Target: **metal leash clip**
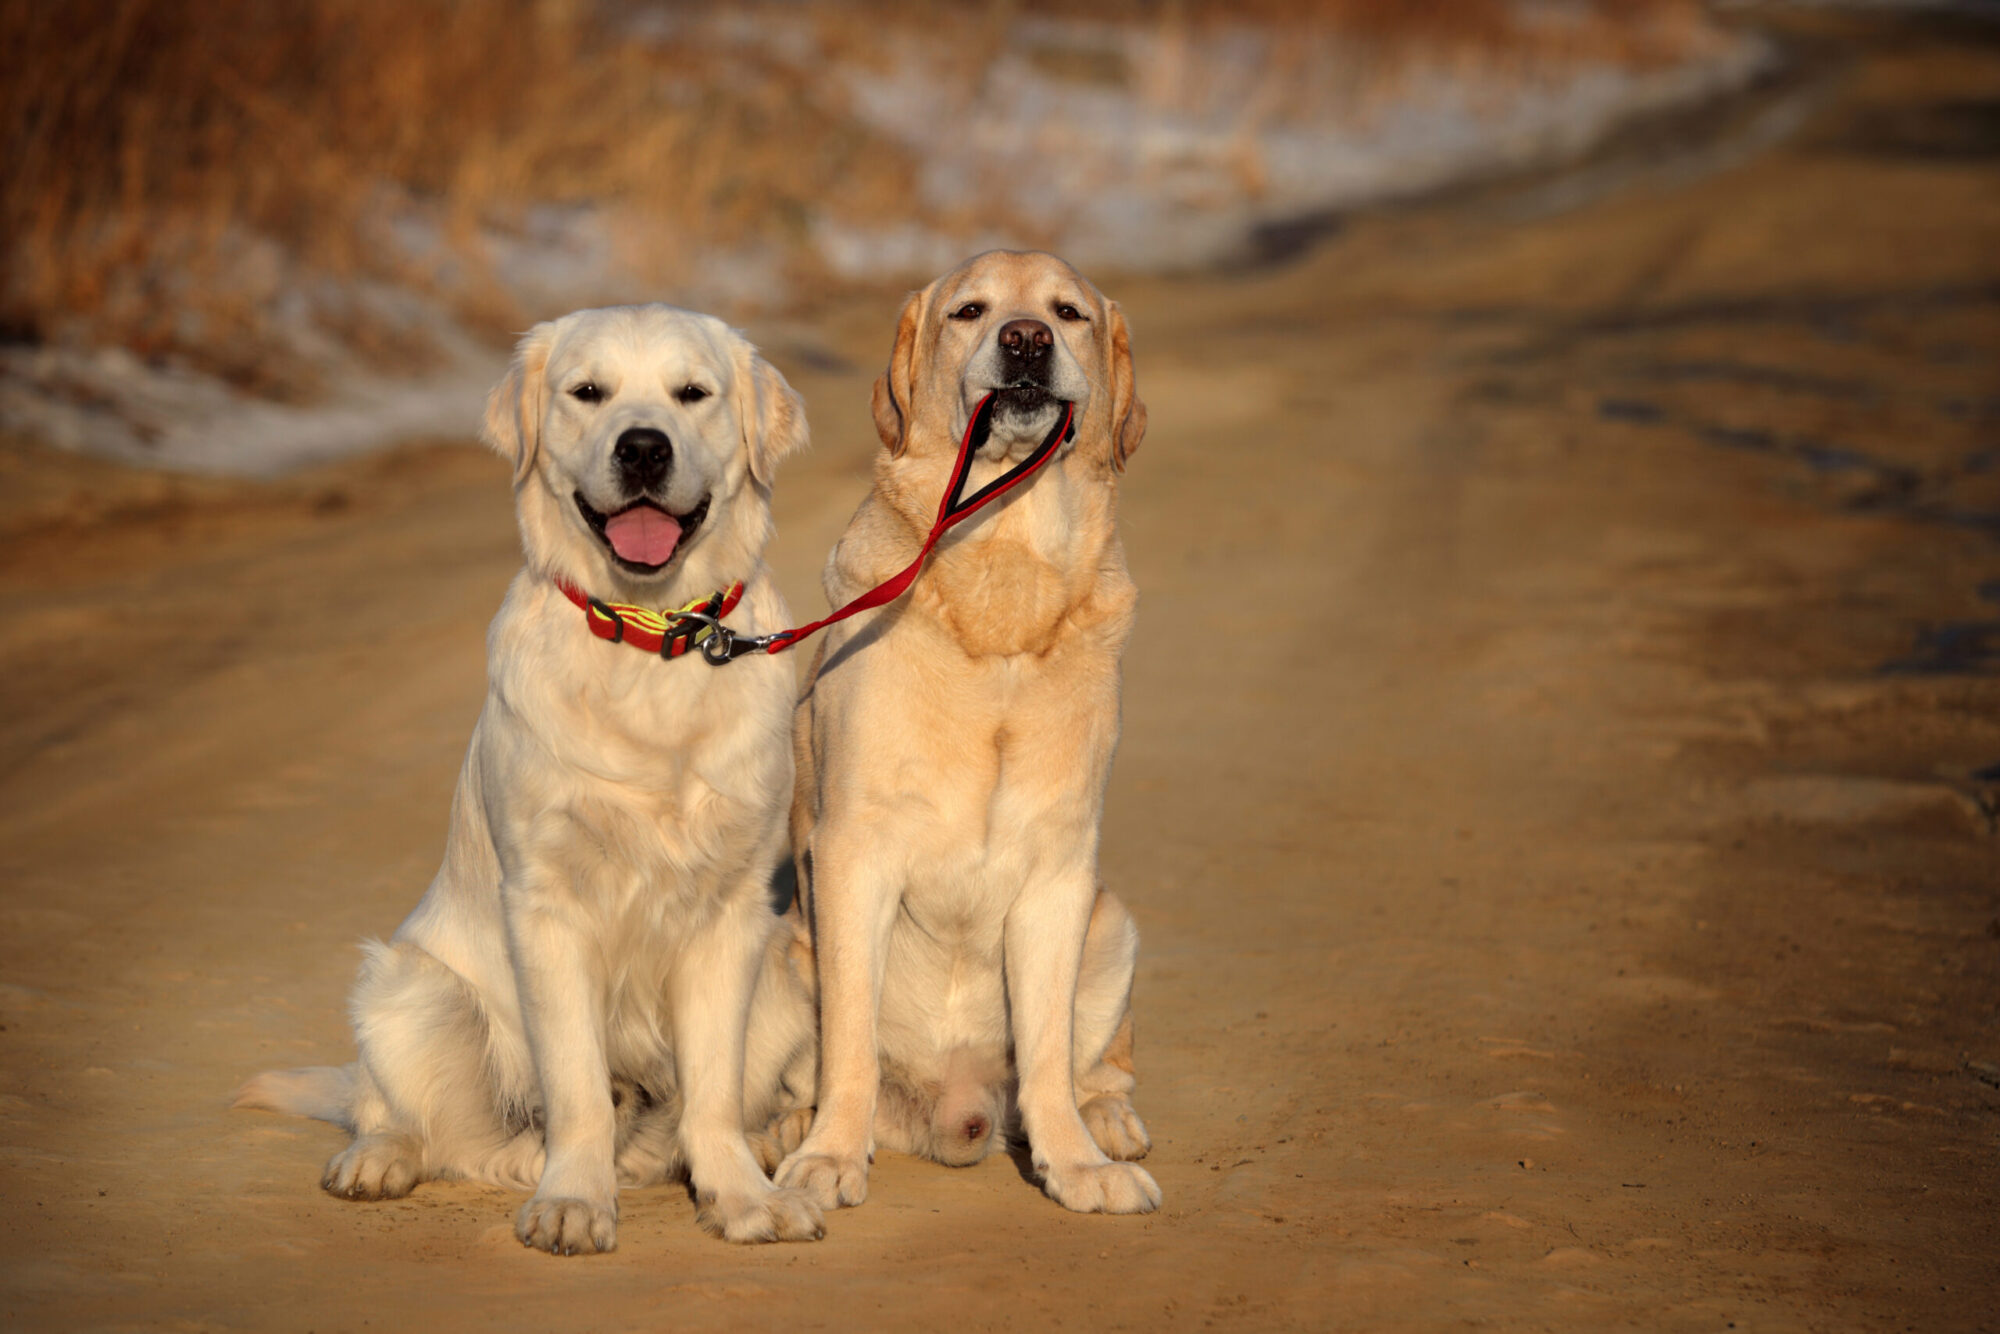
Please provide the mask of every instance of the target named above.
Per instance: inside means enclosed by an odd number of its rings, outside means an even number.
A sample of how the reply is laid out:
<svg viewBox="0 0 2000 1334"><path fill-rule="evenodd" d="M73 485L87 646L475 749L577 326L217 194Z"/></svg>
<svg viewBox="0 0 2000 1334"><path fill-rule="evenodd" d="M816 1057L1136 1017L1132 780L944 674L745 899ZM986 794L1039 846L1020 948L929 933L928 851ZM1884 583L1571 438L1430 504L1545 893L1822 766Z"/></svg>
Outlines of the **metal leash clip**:
<svg viewBox="0 0 2000 1334"><path fill-rule="evenodd" d="M759 635L739 635L715 616L699 611L676 612L675 622L695 621L707 624L711 633L698 644L702 653L710 664L719 666L752 652L767 651L772 643L787 637L784 632Z"/></svg>

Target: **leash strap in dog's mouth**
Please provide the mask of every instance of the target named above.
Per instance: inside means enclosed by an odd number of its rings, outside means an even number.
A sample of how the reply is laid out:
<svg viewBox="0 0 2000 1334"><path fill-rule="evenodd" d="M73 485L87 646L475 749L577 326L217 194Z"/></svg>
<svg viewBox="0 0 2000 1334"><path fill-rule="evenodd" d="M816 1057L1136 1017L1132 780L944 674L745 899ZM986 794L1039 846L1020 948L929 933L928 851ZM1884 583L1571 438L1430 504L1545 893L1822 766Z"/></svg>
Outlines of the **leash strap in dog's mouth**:
<svg viewBox="0 0 2000 1334"><path fill-rule="evenodd" d="M784 651L827 626L900 597L911 586L937 542L950 530L1034 474L1074 432L1074 403L1064 402L1064 415L1029 457L966 498L960 499L973 456L989 437L997 390L982 399L966 429L949 482L932 527L914 560L903 570L822 619L797 628L760 635L739 635L721 622L743 593L740 582L725 593L664 614L625 604L606 604L558 581L566 596L585 609L592 631L601 638L632 643L668 657L681 656L690 644L697 644L710 664L720 665L755 652L773 654ZM666 631L669 620L676 627L670 637Z"/></svg>
<svg viewBox="0 0 2000 1334"><path fill-rule="evenodd" d="M997 390L982 399L966 429L950 479L932 527L914 560L897 574L823 618L797 628L759 636L736 636L718 624L720 637L703 643L704 656L717 665L755 651L774 654L790 648L818 631L858 613L893 601L910 588L939 539L948 531L1033 475L1074 432L1074 403L1065 402L1063 416L1029 457L967 498L960 499L974 455L989 437Z"/></svg>

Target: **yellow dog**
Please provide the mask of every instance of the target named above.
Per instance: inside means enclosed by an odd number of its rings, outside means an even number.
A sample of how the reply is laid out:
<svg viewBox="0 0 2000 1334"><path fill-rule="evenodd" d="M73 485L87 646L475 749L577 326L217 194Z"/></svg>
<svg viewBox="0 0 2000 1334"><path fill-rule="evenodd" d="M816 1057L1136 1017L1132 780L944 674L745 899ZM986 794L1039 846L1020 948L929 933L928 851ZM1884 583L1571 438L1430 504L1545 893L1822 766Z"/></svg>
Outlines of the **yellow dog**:
<svg viewBox="0 0 2000 1334"><path fill-rule="evenodd" d="M1119 659L1136 607L1115 527L1117 478L1145 432L1123 313L1066 263L1046 254L994 252L977 257L910 298L902 312L890 366L874 389L874 418L883 443L871 491L830 557L823 582L835 606L908 565L927 533L976 407L995 393L992 427L966 486L973 490L1033 452L1073 404L1078 432L1033 480L946 537L907 598L832 627L821 646L794 722L799 780L791 827L818 958L822 1045L817 1111L807 1138L782 1164L777 1179L829 1208L862 1202L875 1144L959 1165L982 1159L1016 1107L1046 1192L1068 1209L1143 1213L1159 1206L1160 1189L1135 1160L1150 1144L1133 1106L1129 998L1138 934L1124 908L1096 885L1096 858L1105 783L1119 727Z"/></svg>

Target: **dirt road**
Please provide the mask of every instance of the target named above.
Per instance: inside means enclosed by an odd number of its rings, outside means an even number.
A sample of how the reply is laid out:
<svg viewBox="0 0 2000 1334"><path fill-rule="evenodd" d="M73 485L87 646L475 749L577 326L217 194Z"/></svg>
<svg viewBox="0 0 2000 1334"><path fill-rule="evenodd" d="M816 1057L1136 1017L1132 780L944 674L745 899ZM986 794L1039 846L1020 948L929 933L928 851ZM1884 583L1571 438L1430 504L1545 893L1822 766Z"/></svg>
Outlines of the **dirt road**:
<svg viewBox="0 0 2000 1334"><path fill-rule="evenodd" d="M818 1245L735 1250L702 1237L679 1190L627 1194L616 1253L560 1262L512 1241L513 1196L439 1183L391 1205L345 1204L316 1189L332 1128L223 1108L231 1087L258 1068L349 1058L342 1004L361 936L391 931L435 868L453 777L482 694L483 630L517 561L503 467L472 447L442 443L272 486L168 482L6 449L0 595L0 1316L10 1328L304 1329L1177 1328L1828 1330L2000 1329L2000 890L1993 829L2000 756L2000 44L1979 30L1842 22L1804 29L1806 71L1713 118L1695 142L1639 141L1580 173L1354 221L1296 263L1257 274L1123 284L1153 426L1126 487L1125 540L1143 595L1102 869L1140 921L1140 1097L1167 1206L1142 1220L1066 1215L1000 1158L961 1172L885 1156L865 1207L837 1215ZM897 292L758 332L808 398L818 445L781 477L776 558L796 610L817 607L816 568L865 485L868 384L890 341Z"/></svg>

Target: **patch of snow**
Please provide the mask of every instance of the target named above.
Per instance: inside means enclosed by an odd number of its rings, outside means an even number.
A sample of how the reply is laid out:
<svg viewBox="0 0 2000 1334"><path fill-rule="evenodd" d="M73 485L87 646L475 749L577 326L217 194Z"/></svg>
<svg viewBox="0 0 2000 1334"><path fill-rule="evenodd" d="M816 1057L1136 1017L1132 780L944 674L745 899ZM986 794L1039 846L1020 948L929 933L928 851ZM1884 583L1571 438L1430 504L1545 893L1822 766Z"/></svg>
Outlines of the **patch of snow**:
<svg viewBox="0 0 2000 1334"><path fill-rule="evenodd" d="M218 379L175 367L150 365L123 349L0 348L0 424L62 448L134 464L191 473L267 476L416 438L471 435L482 418L484 396L505 367L503 355L457 337L447 351L447 369L414 379L354 371L339 378L325 398L306 406L278 403L236 391Z"/></svg>
<svg viewBox="0 0 2000 1334"><path fill-rule="evenodd" d="M1301 44L1294 34L1244 27L1196 44L1163 30L1069 20L1023 20L980 80L960 78L939 39L908 32L884 43L887 71L839 68L852 109L865 124L908 149L920 163L916 203L934 215L979 216L989 235L1055 249L1085 268L1184 268L1233 259L1262 225L1401 196L1574 156L1634 116L1690 105L1746 84L1770 63L1774 51L1755 34L1718 34L1713 47L1679 64L1635 72L1601 63L1539 72L1413 65L1379 86L1371 83L1356 52L1329 36ZM813 235L829 268L845 277L916 276L977 248L969 238L911 223L864 238L836 220L821 220ZM1036 49L1094 53L1104 73L1096 79L1049 73L1035 63Z"/></svg>

